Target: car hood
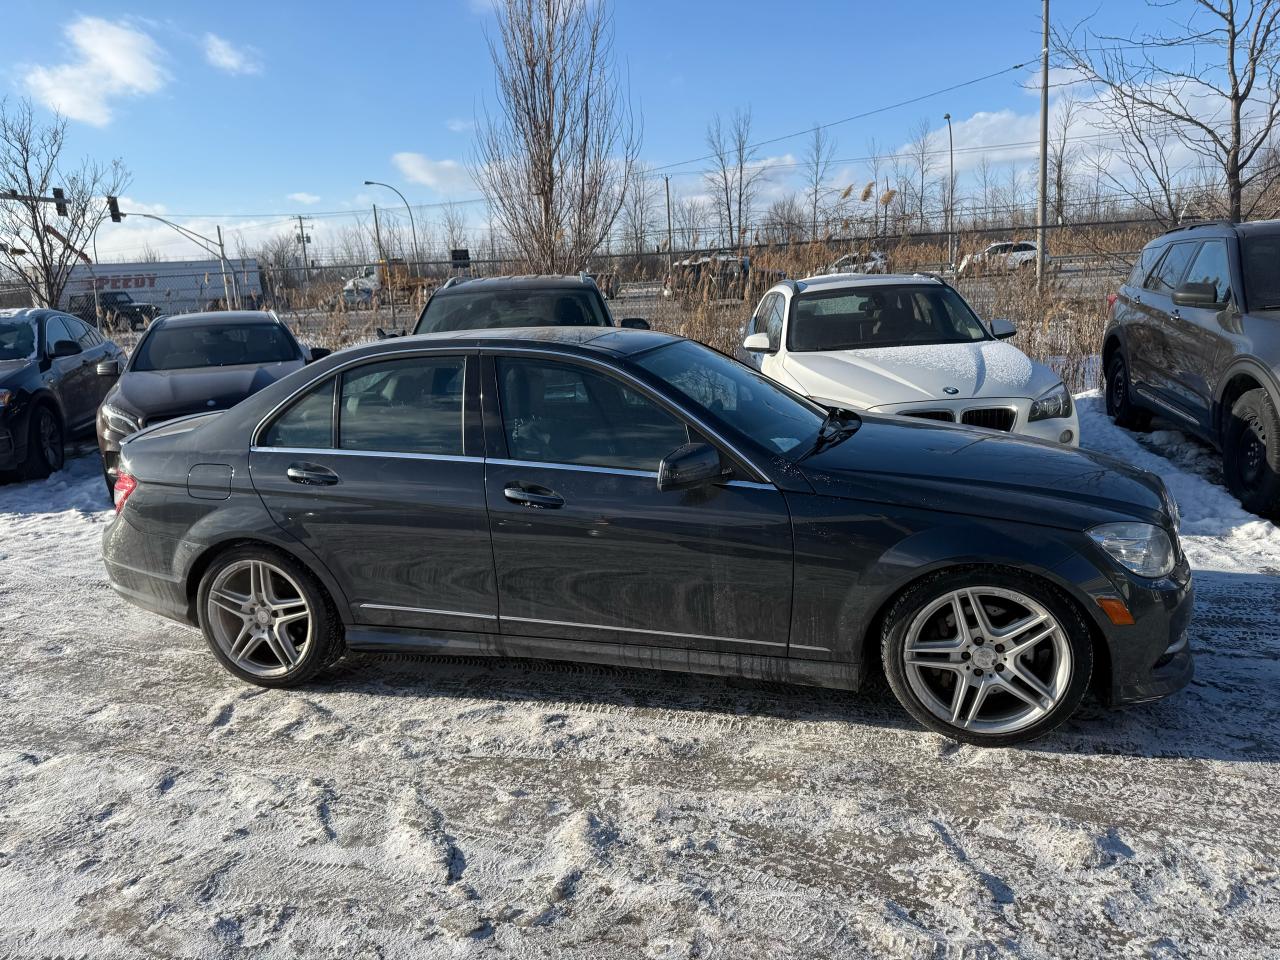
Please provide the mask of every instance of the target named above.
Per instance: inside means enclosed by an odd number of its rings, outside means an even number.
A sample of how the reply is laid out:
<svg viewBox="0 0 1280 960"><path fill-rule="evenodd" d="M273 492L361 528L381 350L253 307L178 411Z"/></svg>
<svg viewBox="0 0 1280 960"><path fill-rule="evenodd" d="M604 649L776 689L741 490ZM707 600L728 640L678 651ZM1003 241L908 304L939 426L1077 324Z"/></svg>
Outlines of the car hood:
<svg viewBox="0 0 1280 960"><path fill-rule="evenodd" d="M1018 349L1001 341L991 340L957 344L913 345L828 352L788 354L783 367L812 396L865 410L885 405L943 399L1035 397L1054 386L1060 380L1049 368L1031 361Z"/></svg>
<svg viewBox="0 0 1280 960"><path fill-rule="evenodd" d="M799 465L816 492L834 496L1082 530L1097 523L1131 518L1168 526L1167 501L1161 480L1107 456L1037 440L912 419L865 415L859 429L850 437L803 460Z"/></svg>
<svg viewBox="0 0 1280 960"><path fill-rule="evenodd" d="M28 359L17 359L13 360L0 360L0 387L5 387L21 378L28 366L35 361Z"/></svg>
<svg viewBox="0 0 1280 960"><path fill-rule="evenodd" d="M127 371L107 398L107 402L117 403L142 416L147 423L194 413L228 408L305 365L302 360L261 365L256 364L158 371Z"/></svg>

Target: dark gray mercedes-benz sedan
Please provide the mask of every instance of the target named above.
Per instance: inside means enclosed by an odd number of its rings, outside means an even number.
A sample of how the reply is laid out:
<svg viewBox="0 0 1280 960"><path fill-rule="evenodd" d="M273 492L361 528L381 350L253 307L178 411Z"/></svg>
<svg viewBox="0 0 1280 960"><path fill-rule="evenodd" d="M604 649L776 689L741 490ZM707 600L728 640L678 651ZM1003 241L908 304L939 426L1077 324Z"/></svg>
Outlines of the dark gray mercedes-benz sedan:
<svg viewBox="0 0 1280 960"><path fill-rule="evenodd" d="M398 338L337 353L271 385L228 411L176 420L137 433L122 443L114 520L103 537L107 571L117 591L148 610L201 627L217 660L247 682L280 687L306 682L349 649L537 657L766 678L852 689L880 665L905 709L931 729L974 744L1009 744L1044 734L1073 712L1091 684L1112 705L1155 699L1185 686L1193 672L1186 631L1192 608L1191 574L1178 542L1176 509L1159 479L1102 456L964 427L825 409L705 346L661 333L613 328L541 328Z"/></svg>

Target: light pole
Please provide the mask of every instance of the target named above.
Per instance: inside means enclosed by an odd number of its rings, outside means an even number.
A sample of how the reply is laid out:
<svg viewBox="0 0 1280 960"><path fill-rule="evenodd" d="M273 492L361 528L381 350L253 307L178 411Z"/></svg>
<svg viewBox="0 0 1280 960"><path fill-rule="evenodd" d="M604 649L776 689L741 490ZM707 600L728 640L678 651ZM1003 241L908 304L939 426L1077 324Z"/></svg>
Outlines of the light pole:
<svg viewBox="0 0 1280 960"><path fill-rule="evenodd" d="M948 234L948 266L954 268L956 256L954 248L954 189L955 185L954 172L954 147L952 129L951 116L949 112L944 114L948 129L949 149L949 164L947 226Z"/></svg>
<svg viewBox="0 0 1280 960"><path fill-rule="evenodd" d="M217 240L206 237L157 215L145 213L128 212L121 216L135 216L157 221L171 228L212 255L218 258L222 267L225 300L230 308L233 300L232 291L237 290L233 270L229 287L227 272L229 266L225 253L225 247L222 241L220 226L218 230L219 236ZM235 298L235 308L239 308L238 292Z"/></svg>
<svg viewBox="0 0 1280 960"><path fill-rule="evenodd" d="M410 205L402 193L392 185L377 181L366 180L363 185L375 185L382 186L393 191L404 203L410 221L413 246L413 257L414 261L413 274L418 276L418 261L420 256L415 222Z"/></svg>

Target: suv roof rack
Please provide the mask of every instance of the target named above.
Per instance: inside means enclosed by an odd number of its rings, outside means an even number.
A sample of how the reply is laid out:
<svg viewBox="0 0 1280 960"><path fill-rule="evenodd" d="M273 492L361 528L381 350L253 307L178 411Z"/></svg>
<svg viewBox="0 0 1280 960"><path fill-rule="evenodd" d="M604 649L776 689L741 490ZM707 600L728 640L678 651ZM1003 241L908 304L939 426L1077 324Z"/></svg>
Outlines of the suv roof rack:
<svg viewBox="0 0 1280 960"><path fill-rule="evenodd" d="M1180 224L1166 230L1161 234L1162 236L1181 231L1210 226L1226 226L1233 227L1237 225L1229 219L1211 219L1197 221L1185 224Z"/></svg>

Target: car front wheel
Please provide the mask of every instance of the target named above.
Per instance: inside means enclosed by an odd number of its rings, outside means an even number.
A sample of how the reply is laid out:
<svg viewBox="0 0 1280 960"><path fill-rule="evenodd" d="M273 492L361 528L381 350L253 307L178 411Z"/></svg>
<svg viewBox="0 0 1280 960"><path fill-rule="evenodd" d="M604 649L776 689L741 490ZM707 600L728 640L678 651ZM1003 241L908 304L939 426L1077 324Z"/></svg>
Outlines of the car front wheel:
<svg viewBox="0 0 1280 960"><path fill-rule="evenodd" d="M25 479L37 479L46 477L62 468L64 464L64 444L62 424L56 412L47 405L41 405L32 412L29 420L26 458L22 465L22 474Z"/></svg>
<svg viewBox="0 0 1280 960"><path fill-rule="evenodd" d="M1265 390L1259 388L1244 393L1233 404L1225 433L1223 447L1224 475L1228 487L1247 510L1280 522L1280 417Z"/></svg>
<svg viewBox="0 0 1280 960"><path fill-rule="evenodd" d="M1088 629L1073 605L1052 587L1014 571L966 569L936 574L907 589L887 615L882 638L882 657L888 684L903 707L925 726L954 740L985 746L1003 746L1031 740L1053 730L1075 710L1087 689L1092 669L1092 650Z"/></svg>
<svg viewBox="0 0 1280 960"><path fill-rule="evenodd" d="M233 549L217 558L203 575L197 595L199 622L212 652L227 670L243 680L265 687L292 687L306 682L343 653L342 628L330 598L312 574L294 560L268 547L251 546Z"/></svg>

